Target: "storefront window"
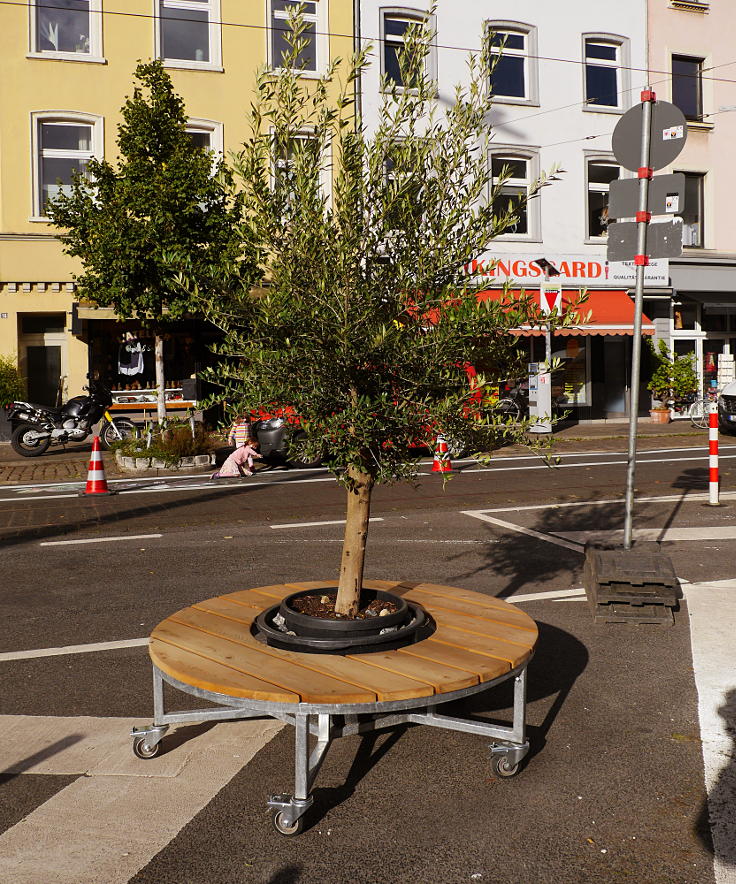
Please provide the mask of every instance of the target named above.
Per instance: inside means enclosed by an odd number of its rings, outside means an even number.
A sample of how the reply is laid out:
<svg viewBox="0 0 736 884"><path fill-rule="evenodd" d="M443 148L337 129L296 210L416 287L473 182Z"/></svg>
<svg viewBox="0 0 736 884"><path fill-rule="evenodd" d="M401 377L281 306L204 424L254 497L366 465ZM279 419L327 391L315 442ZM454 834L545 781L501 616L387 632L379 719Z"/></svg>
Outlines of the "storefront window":
<svg viewBox="0 0 736 884"><path fill-rule="evenodd" d="M729 315L727 309L720 307L713 307L703 306L701 326L703 331L713 332L718 331L727 331L729 327Z"/></svg>
<svg viewBox="0 0 736 884"><path fill-rule="evenodd" d="M554 373L552 387L553 396L561 406L578 406L589 405L588 396L588 347L586 338L569 336L556 339L553 349L553 358L559 359L561 363L560 369ZM561 348L558 344L559 340L565 343Z"/></svg>
<svg viewBox="0 0 736 884"><path fill-rule="evenodd" d="M674 305L674 330L694 330L697 317L697 305L693 304ZM652 315L647 313L648 316Z"/></svg>

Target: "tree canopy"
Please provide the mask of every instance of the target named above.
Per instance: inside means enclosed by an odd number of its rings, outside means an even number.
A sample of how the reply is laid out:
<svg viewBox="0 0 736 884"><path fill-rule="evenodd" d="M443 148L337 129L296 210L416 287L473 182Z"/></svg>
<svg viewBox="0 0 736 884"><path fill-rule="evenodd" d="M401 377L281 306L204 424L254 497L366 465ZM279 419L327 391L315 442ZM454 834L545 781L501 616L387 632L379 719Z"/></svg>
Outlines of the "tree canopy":
<svg viewBox="0 0 736 884"><path fill-rule="evenodd" d="M195 144L186 130L185 108L160 60L138 64L134 74L137 84L123 106L117 141L120 156L116 164L92 158L84 175L76 176L68 192L62 192L46 206L48 214L63 231L60 236L67 254L81 258L83 269L76 279L80 296L100 306L112 307L119 316L175 320L197 311L198 304L175 280L171 256L187 255L189 269L204 291L211 282L211 267L229 258L236 269L242 257L242 245L232 234L240 219L241 198L236 195L226 165Z"/></svg>

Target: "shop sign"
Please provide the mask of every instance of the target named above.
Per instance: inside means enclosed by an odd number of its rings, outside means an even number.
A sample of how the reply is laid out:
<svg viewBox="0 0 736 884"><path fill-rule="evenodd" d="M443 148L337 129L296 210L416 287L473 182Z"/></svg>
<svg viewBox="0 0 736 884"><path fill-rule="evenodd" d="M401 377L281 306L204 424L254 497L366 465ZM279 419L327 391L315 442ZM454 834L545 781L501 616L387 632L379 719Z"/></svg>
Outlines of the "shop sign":
<svg viewBox="0 0 736 884"><path fill-rule="evenodd" d="M617 288L634 286L636 278L636 269L633 261L608 262L604 256L594 256L571 254L552 254L545 252L543 257L559 271L559 276L554 279L564 287ZM530 255L496 255L489 253L465 265L466 273L474 278L487 279L489 285L503 285L506 281L524 288L544 282L543 270L533 262L541 256L537 253ZM669 286L669 268L667 259L651 259L645 270L645 286Z"/></svg>

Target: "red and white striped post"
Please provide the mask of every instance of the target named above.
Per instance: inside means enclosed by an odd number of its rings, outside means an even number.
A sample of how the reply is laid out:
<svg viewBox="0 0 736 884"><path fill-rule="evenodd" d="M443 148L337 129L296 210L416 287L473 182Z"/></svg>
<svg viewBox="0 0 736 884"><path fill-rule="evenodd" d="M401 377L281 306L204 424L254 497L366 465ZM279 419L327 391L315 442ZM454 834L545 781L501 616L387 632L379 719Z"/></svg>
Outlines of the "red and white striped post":
<svg viewBox="0 0 736 884"><path fill-rule="evenodd" d="M719 506L719 449L718 426L718 407L716 402L711 402L709 408L709 497L708 504L714 506Z"/></svg>

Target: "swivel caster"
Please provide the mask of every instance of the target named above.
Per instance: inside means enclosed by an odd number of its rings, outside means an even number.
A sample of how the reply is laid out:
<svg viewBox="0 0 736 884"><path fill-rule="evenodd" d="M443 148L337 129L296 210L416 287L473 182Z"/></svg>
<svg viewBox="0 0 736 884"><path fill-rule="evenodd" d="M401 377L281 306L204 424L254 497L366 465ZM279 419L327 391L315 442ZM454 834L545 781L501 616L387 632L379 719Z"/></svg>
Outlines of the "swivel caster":
<svg viewBox="0 0 736 884"><path fill-rule="evenodd" d="M272 822L277 832L284 836L294 836L300 834L303 829L303 819L302 816L290 824L285 823L284 811L277 810L272 813Z"/></svg>
<svg viewBox="0 0 736 884"><path fill-rule="evenodd" d="M491 765L494 775L500 778L509 778L514 776L520 771L520 762L511 763L506 754L493 754L491 760Z"/></svg>
<svg viewBox="0 0 736 884"><path fill-rule="evenodd" d="M145 760L153 758L159 754L161 747L161 743L157 742L152 744L146 743L146 735L135 737L133 741L133 753L139 758Z"/></svg>

